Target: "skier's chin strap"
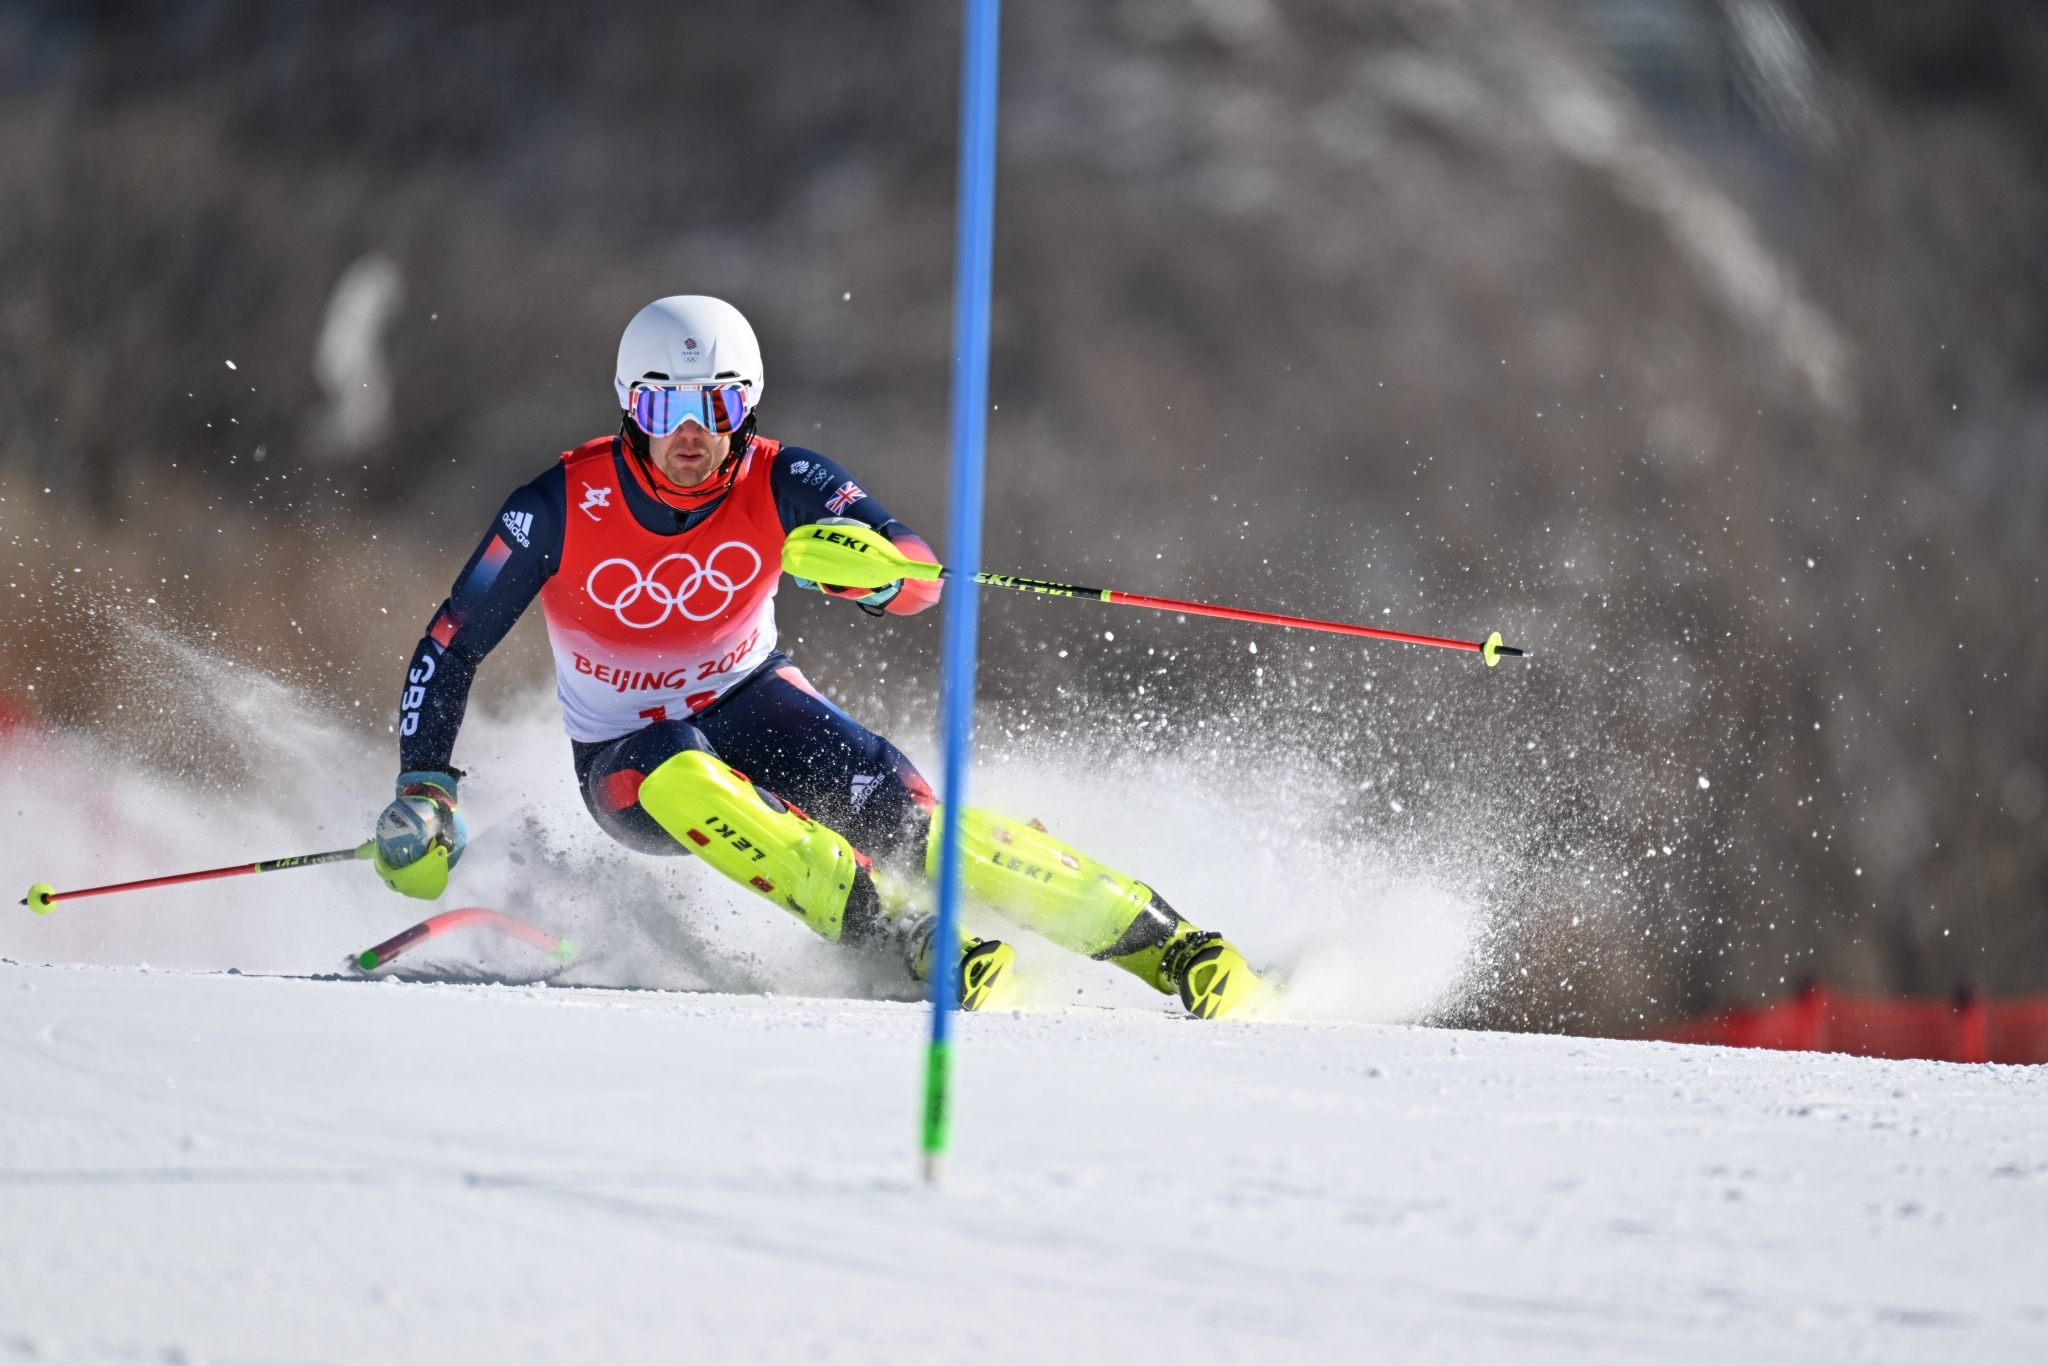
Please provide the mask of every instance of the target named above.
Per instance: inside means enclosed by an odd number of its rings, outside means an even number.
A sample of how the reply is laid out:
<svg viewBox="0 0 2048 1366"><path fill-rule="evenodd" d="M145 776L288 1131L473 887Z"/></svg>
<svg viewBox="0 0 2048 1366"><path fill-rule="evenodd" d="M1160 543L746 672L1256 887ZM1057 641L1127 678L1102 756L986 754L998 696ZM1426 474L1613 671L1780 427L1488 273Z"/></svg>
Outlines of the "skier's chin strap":
<svg viewBox="0 0 2048 1366"><path fill-rule="evenodd" d="M736 480L739 464L751 441L751 433L734 432L732 451L718 469L698 484L685 488L666 478L653 462L644 436L634 429L629 415L622 425L622 438L633 459L629 463L636 472L645 490L658 501L680 513L693 513L715 503L728 493Z"/></svg>

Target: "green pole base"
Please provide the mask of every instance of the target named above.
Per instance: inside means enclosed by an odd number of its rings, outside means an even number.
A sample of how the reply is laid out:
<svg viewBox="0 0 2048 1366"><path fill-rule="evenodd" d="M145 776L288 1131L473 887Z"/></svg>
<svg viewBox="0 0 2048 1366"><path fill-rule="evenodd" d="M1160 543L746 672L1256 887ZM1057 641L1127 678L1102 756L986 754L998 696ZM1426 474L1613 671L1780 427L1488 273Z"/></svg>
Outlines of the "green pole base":
<svg viewBox="0 0 2048 1366"><path fill-rule="evenodd" d="M922 1140L925 1180L935 1184L943 1173L943 1159L950 1145L950 1084L952 1065L951 1043L934 1043L930 1047L927 1061Z"/></svg>
<svg viewBox="0 0 2048 1366"><path fill-rule="evenodd" d="M33 885L23 903L36 914L47 915L53 912L55 905L55 888L46 882L40 882Z"/></svg>

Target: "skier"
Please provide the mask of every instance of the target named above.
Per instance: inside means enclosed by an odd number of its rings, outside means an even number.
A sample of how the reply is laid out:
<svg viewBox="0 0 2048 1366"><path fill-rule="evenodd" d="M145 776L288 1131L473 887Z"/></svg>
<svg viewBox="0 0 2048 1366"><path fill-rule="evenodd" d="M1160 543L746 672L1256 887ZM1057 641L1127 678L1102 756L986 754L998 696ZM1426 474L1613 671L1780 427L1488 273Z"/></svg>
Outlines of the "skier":
<svg viewBox="0 0 2048 1366"><path fill-rule="evenodd" d="M377 871L395 891L429 900L440 896L467 843L452 752L476 668L538 595L556 662L557 688L582 796L596 822L617 841L649 855L693 855L798 917L828 941L895 945L918 981L930 979L934 915L918 906L937 865L936 797L906 756L822 695L778 646L774 609L784 539L800 527L834 522L872 527L912 559L937 563L928 546L830 458L756 434L765 376L755 332L734 306L706 296L671 296L647 305L624 330L614 380L624 413L618 434L585 442L508 498L413 652L402 694L397 798L377 820ZM1115 963L1206 1019L1242 1010L1261 987L1234 946L1184 920L1149 886L1093 861L1031 823L968 809L961 822L968 894L1066 948ZM962 935L961 1005L985 1008L1010 986L1011 947ZM900 580L876 591L797 581L800 586L851 600L872 616L916 614L939 600L940 581Z"/></svg>

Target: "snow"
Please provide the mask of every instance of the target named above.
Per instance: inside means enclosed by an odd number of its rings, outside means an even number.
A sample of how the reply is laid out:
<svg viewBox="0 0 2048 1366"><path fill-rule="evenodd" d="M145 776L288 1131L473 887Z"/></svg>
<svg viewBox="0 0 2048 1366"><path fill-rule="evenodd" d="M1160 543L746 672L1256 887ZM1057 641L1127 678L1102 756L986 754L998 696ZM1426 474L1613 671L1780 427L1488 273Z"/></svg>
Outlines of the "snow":
<svg viewBox="0 0 2048 1366"><path fill-rule="evenodd" d="M400 960L438 983L308 979L436 909L389 895L357 864L232 879L0 918L0 1363L1232 1361L2033 1361L2048 1338L2048 1288L2033 1238L2048 1222L2048 1085L2041 1072L1407 1027L1470 985L1486 944L1486 884L1515 872L1492 819L1444 823L1406 856L1344 826L1342 792L1260 734L1235 757L1222 737L1133 754L1002 737L977 772L977 803L1030 816L1115 866L1162 879L1175 907L1292 974L1288 1022L1196 1023L1125 975L1013 931L1027 1010L961 1021L956 1158L943 1189L921 1185L914 1149L925 1012L871 970L687 859L645 859L601 836L576 795L550 697L472 714L461 755L472 838L453 895L571 935L584 953L548 986L455 984L553 971L532 949L463 930ZM137 736L18 732L0 750L0 769L27 799L0 813L0 869L17 889L44 877L66 888L356 843L389 795L389 750L270 675L142 634L135 654L197 702ZM1279 841L1217 838L1257 827L1289 832Z"/></svg>
<svg viewBox="0 0 2048 1366"><path fill-rule="evenodd" d="M321 974L436 910L481 904L570 937L583 952L556 984L883 998L914 990L906 980L881 980L799 924L691 859L648 858L612 841L593 823L576 788L552 692L521 695L502 711L474 709L462 733L463 805L472 836L446 899L433 907L388 893L363 864L340 864L73 902L49 916L0 916L0 955L23 962ZM1213 760L1179 751L1130 754L1095 745L1090 765L1072 763L1075 741L1066 728L1039 753L1013 740L977 776L977 803L1016 817L1042 816L1054 834L1153 884L1194 923L1228 932L1256 963L1289 968L1297 1014L1377 1021L1418 1019L1460 990L1486 932L1476 887L1501 872L1484 827L1461 839L1434 834L1422 857L1397 858L1342 820L1336 794L1284 751L1219 775ZM47 880L64 890L358 844L392 793L388 748L327 719L304 692L170 639L139 633L138 658L207 704L132 740L71 731L0 736L0 776L37 799L0 808L0 888ZM1124 972L1074 957L977 909L969 925L1015 943L1034 1004L1159 1006L1160 998ZM528 980L556 965L473 932L407 955L402 968L444 978ZM1288 832L1278 840L1218 838L1265 824ZM931 759L929 736L906 739L919 762ZM164 769L184 751L191 755L186 777Z"/></svg>
<svg viewBox="0 0 2048 1366"><path fill-rule="evenodd" d="M917 1182L913 1146L925 1011L913 1004L728 994L346 981L0 963L0 1362L586 1362L2033 1361L2048 1341L2048 1283L2037 1241L2048 1222L2048 1082L2041 1071L1344 1023L1203 1024L1153 1009L1068 1007L961 1020L956 1151L947 1185Z"/></svg>

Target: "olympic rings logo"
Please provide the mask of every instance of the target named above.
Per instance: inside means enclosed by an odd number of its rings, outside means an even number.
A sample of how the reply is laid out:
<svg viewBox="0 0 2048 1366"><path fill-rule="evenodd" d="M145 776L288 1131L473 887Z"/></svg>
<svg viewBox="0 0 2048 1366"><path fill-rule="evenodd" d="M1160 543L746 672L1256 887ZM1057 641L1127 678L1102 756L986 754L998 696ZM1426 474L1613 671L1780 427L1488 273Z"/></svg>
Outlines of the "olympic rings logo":
<svg viewBox="0 0 2048 1366"><path fill-rule="evenodd" d="M586 582L586 594L595 605L613 611L623 624L634 629L650 629L662 625L674 611L692 621L709 621L727 611L736 593L753 582L761 570L761 556L746 542L730 541L717 546L701 564L691 553L674 553L661 558L645 575L632 561L622 558L607 559L593 568ZM598 579L616 565L632 575L630 582L622 583L609 602L600 593ZM737 566L728 551L738 551L750 559L750 567L742 578L735 579L730 571ZM720 595L716 606L705 612L691 610L691 600L711 594ZM669 576L677 582L663 582L663 571L673 563L682 567ZM651 605L636 612L630 612L643 598ZM660 607L659 615L647 620L654 606ZM611 575L606 582L616 583L619 576ZM719 566L724 556L726 568Z"/></svg>

